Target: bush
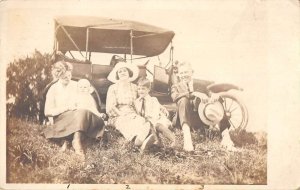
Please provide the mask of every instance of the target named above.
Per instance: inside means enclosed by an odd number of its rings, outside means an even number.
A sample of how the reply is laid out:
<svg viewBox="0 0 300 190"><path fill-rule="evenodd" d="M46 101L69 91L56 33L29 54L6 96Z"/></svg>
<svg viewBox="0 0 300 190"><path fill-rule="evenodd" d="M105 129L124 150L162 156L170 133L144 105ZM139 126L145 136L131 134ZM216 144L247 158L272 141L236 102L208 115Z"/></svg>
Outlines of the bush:
<svg viewBox="0 0 300 190"><path fill-rule="evenodd" d="M7 109L6 113L8 118L12 116L20 118L24 118L32 120L36 120L39 119L40 101L43 91L46 86L51 80L51 56L48 54L42 54L38 51L36 49L32 56L22 59L16 60L8 65L7 71L6 90L7 105Z"/></svg>

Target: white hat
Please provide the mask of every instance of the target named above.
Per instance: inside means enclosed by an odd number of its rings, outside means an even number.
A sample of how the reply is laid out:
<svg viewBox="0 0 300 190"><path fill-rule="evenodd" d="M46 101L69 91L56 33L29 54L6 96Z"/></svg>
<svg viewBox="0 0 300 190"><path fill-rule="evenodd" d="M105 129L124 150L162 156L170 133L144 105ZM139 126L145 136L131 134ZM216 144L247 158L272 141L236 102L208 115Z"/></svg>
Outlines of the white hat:
<svg viewBox="0 0 300 190"><path fill-rule="evenodd" d="M133 73L131 77L129 77L129 81L131 82L137 79L137 78L139 74L139 69L136 65L127 63L125 62L118 62L111 72L109 74L107 78L108 78L108 80L114 83L118 82L119 79L117 79L117 71L120 69L125 67L125 68L129 69Z"/></svg>
<svg viewBox="0 0 300 190"><path fill-rule="evenodd" d="M200 102L198 109L198 113L200 118L203 123L210 126L211 125L215 125L217 124L223 119L224 115L224 109L222 104L218 101L215 101L217 102L204 104L205 103Z"/></svg>

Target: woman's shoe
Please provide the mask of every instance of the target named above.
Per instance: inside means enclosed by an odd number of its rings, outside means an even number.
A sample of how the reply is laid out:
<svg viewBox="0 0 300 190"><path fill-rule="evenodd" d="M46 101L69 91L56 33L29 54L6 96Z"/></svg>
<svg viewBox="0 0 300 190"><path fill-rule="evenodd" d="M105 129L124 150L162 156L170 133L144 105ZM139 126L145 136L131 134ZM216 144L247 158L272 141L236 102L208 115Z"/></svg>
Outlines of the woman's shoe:
<svg viewBox="0 0 300 190"><path fill-rule="evenodd" d="M65 140L61 148L60 147L60 152L65 152L69 147L69 141Z"/></svg>
<svg viewBox="0 0 300 190"><path fill-rule="evenodd" d="M174 149L176 146L177 145L175 140L170 144L170 148Z"/></svg>
<svg viewBox="0 0 300 190"><path fill-rule="evenodd" d="M140 148L141 149L141 153L145 152L143 151L149 148L149 146L150 146L155 142L155 138L153 134L150 135L145 139Z"/></svg>

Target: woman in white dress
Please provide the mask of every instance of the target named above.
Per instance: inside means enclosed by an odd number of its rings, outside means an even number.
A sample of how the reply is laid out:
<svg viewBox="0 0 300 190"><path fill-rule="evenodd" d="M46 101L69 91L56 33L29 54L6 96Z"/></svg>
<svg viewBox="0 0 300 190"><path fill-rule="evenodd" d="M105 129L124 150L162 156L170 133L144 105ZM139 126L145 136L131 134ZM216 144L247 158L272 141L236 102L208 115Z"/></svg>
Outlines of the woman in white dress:
<svg viewBox="0 0 300 190"><path fill-rule="evenodd" d="M99 138L103 134L104 124L103 119L92 112L86 109L77 108L76 105L75 95L77 90L77 82L71 80L72 74L72 66L69 62L60 61L54 64L54 69L58 71L57 75L58 81L51 86L48 91L46 96L45 109L45 116L49 117L53 117L54 123L55 124L47 126L44 130L45 137L51 139L51 138L62 139L66 140L63 147L67 146L68 142L66 137L73 137L72 144L74 149L77 154L84 156L84 153L82 145L82 139L83 135L93 138Z"/></svg>
<svg viewBox="0 0 300 190"><path fill-rule="evenodd" d="M134 101L137 97L137 86L132 83L138 76L139 71L137 66L124 62L118 62L109 75L107 79L114 83L110 86L108 90L106 104L106 110L109 117L108 123L113 126L120 131L125 138L130 141L135 137L135 145L140 146L145 148L146 144L150 144L155 140L153 135L148 136L150 131L150 127L149 123L146 123L145 119L137 114L134 105Z"/></svg>

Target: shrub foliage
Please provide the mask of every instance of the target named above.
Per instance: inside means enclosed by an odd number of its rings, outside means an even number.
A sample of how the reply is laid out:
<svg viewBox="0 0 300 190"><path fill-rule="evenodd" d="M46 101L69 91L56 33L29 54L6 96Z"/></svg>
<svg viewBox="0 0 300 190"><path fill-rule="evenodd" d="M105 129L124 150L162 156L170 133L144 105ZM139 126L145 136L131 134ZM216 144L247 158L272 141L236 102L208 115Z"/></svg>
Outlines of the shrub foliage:
<svg viewBox="0 0 300 190"><path fill-rule="evenodd" d="M40 104L40 100L42 96L43 90L47 84L51 82L51 55L47 54L41 54L39 51L35 50L35 52L30 56L23 59L19 59L12 62L8 65L7 72L6 87L7 109L6 113L8 118L12 116L20 118L24 118L32 120L36 120L39 116Z"/></svg>

